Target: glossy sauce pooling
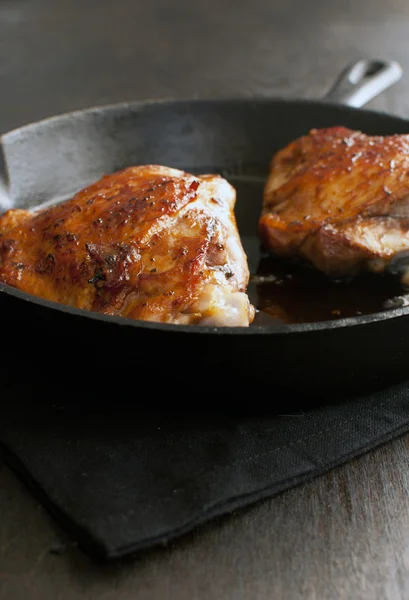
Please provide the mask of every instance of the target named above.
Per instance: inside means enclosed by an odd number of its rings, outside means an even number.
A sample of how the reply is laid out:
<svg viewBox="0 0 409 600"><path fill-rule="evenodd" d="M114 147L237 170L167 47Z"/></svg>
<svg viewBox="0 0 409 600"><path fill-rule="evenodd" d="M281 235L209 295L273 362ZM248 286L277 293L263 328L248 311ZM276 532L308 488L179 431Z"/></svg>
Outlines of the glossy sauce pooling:
<svg viewBox="0 0 409 600"><path fill-rule="evenodd" d="M406 303L405 292L397 279L390 275L364 273L352 279L338 281L332 280L317 270L267 256L261 256L256 274L252 276L250 287L250 297L259 311L254 324L268 324L265 315L290 323L300 323L324 321L384 311Z"/></svg>

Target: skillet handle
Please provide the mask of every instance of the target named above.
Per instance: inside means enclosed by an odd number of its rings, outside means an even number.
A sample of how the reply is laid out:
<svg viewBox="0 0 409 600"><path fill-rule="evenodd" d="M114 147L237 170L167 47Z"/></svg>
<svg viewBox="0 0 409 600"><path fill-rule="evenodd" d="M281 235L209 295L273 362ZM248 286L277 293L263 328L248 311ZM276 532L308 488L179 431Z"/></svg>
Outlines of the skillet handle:
<svg viewBox="0 0 409 600"><path fill-rule="evenodd" d="M362 59L346 67L324 98L327 101L334 102L353 107L361 107L398 81L402 76L402 68L396 61L388 60L372 60Z"/></svg>

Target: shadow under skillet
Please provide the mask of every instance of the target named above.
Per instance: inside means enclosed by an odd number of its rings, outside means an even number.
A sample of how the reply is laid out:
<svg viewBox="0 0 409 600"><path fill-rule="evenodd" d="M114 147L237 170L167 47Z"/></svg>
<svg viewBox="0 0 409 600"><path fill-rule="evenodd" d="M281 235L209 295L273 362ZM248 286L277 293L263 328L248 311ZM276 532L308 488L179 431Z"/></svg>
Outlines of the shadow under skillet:
<svg viewBox="0 0 409 600"><path fill-rule="evenodd" d="M24 364L0 368L3 394L2 414L15 415L22 419L24 415L33 422L47 418L48 412L63 411L68 415L110 420L121 414L125 425L128 419L134 421L142 418L145 424L151 420L156 421L158 416L179 424L182 415L184 424L195 423L199 418L201 428L205 423L205 419L224 418L231 419L249 416L263 417L300 416L312 411L368 397L383 390L394 389L394 386L381 386L368 392L364 386L353 394L328 390L319 394L303 394L293 389L277 385L274 378L274 365L270 376L262 373L246 375L237 370L237 378L225 380L221 373L182 373L166 374L162 381L160 372L123 373L122 379L118 373L112 378L95 373L88 373L86 366L63 378L63 366L48 373L40 371L37 365Z"/></svg>

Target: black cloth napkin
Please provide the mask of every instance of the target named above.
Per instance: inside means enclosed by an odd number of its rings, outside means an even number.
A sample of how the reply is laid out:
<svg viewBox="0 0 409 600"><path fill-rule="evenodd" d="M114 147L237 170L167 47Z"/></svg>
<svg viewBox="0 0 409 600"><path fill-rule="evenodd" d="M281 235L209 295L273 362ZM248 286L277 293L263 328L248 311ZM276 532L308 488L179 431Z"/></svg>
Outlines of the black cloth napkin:
<svg viewBox="0 0 409 600"><path fill-rule="evenodd" d="M165 406L158 406L152 389L142 390L131 378L127 397L115 395L115 391L68 389L40 390L16 381L3 390L0 413L0 446L3 457L85 551L102 558L120 557L171 540L213 518L300 484L409 430L409 384L402 383L368 395L332 403L323 401L316 405L298 400L291 402L272 388L253 391L253 397L248 395L247 413L239 412L235 392L228 388L222 392L215 383L201 381L195 390L187 391L179 407L170 394ZM264 410L252 402L258 393L265 398ZM209 397L216 400L209 411Z"/></svg>

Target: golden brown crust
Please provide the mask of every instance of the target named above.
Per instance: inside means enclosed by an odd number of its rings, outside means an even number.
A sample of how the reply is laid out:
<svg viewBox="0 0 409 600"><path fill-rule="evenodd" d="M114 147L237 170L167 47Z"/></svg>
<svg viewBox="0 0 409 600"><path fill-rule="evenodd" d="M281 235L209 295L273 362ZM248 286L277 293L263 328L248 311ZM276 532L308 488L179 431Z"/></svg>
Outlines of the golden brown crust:
<svg viewBox="0 0 409 600"><path fill-rule="evenodd" d="M178 315L187 312L205 284L214 282L215 274L222 274L222 281L228 282L229 272L234 271L229 283L231 290L245 290L248 280L248 273L244 252L240 257L245 264L236 264L228 254L226 241L235 231L233 208L235 196L231 195L221 209L227 216L223 225L208 208L209 203L223 201L216 198L207 198L202 189L208 183L199 177L161 166L148 165L128 168L105 177L76 194L70 201L55 205L36 214L8 212L0 220L0 279L31 294L84 309L134 318L162 321L177 321ZM216 193L223 179L212 176Z"/></svg>
<svg viewBox="0 0 409 600"><path fill-rule="evenodd" d="M270 165L270 172L265 188L262 214L259 223L259 232L265 248L281 256L300 257L307 260L331 275L343 275L356 271L366 260L374 256L388 257L394 252L388 243L374 245L371 238L372 218L378 218L377 229L385 216L399 219L408 215L407 199L409 192L409 135L371 136L339 126L325 129L312 129L309 134L296 140L275 154ZM386 232L389 222L384 219L383 224Z"/></svg>

